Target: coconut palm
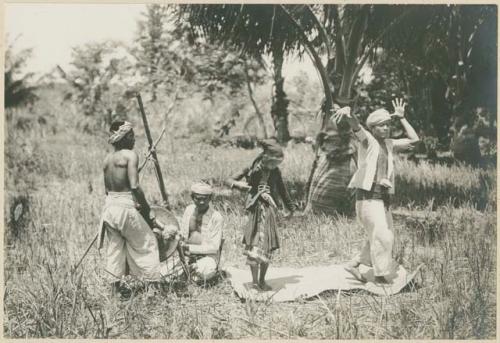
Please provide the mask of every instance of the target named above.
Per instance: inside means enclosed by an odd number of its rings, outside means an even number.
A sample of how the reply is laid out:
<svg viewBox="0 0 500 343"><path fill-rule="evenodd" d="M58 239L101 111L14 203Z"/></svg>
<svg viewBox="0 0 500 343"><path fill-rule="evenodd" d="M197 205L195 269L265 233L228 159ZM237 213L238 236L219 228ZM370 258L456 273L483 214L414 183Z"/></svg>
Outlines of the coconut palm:
<svg viewBox="0 0 500 343"><path fill-rule="evenodd" d="M319 27L323 37L321 41L327 56L326 72L331 85L333 100L336 106L344 106L348 105L355 108L355 93L354 85L360 72L367 62L372 61L378 48L384 45L394 31L398 30L405 19L413 15L416 7L412 6L364 5L324 5L309 9L317 15ZM351 141L352 137L349 127L342 122L338 123L332 122L329 115L331 107L326 100L323 108L321 129L316 140L316 155L306 188L308 192L307 208L327 213L344 212L350 210L352 202L347 187L354 168L352 163L355 149Z"/></svg>
<svg viewBox="0 0 500 343"><path fill-rule="evenodd" d="M252 55L271 53L275 70L276 100L273 107L273 117L280 141L287 141L287 125L285 109L288 102L282 87L282 76L280 72L283 56L290 52L309 53L319 73L325 93L321 130L317 142L317 154L308 183L310 187L310 198L312 205L327 212L339 210L348 200L345 188L351 173L349 166L350 158L354 152L350 145L350 133L347 125L333 123L328 120L334 97L337 103L344 105L351 104L353 84L362 67L379 44L385 34L398 25L407 13L401 6L396 10L389 6L358 5L354 6L330 5L317 6L299 5L186 5L180 10L186 14L186 19L203 34L214 39L228 41L237 46L245 53ZM324 52L327 56L327 63L325 66L319 56ZM321 168L317 168L318 162L322 158L324 163ZM378 24L384 18L385 26ZM369 25L377 29L371 31Z"/></svg>
<svg viewBox="0 0 500 343"><path fill-rule="evenodd" d="M344 210L350 201L346 187L352 171L350 165L354 150L351 143L351 134L347 124L329 121L334 102L339 106L349 105L355 108L355 95L354 84L366 62L377 63L377 51L383 47L392 52L397 51L396 47L410 51L408 34L415 41L417 50L428 50L443 49L432 44L433 28L451 21L449 14L458 6L374 5L188 5L182 7L188 21L208 37L228 41L241 48L242 52L250 54L271 53L278 67L280 55L296 51L309 54L319 74L325 93L325 100L322 107L322 125L316 140L316 156L308 182L308 207L330 213ZM324 54L328 58L325 65L319 57Z"/></svg>
<svg viewBox="0 0 500 343"><path fill-rule="evenodd" d="M281 142L287 142L290 138L288 128L288 101L284 87L284 78L282 74L282 69L285 57L290 52L303 50L299 37L300 32L290 29L290 24L287 13L280 9L284 6L276 5L234 5L224 4L222 5L190 5L180 6L180 11L184 19L188 21L203 35L214 41L223 41L240 49L243 54L259 58L264 54L270 54L272 59L274 82L274 94L271 113L276 131L277 139ZM309 30L315 23L302 17L301 24ZM297 6L288 6L293 11L301 8Z"/></svg>

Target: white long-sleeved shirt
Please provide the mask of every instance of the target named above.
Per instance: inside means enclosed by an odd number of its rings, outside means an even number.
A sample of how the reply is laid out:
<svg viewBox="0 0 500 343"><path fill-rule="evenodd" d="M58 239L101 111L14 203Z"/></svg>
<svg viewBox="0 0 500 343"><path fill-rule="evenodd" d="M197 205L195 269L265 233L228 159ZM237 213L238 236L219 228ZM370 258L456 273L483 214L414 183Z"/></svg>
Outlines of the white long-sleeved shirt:
<svg viewBox="0 0 500 343"><path fill-rule="evenodd" d="M202 240L201 244L188 244L190 253L192 254L207 255L216 255L220 246L222 238L222 233L223 217L218 211L210 209L204 216L201 228L201 234ZM187 206L181 221L181 235L187 238L189 237L189 228L190 220L193 215L196 207L192 204Z"/></svg>
<svg viewBox="0 0 500 343"><path fill-rule="evenodd" d="M355 133L358 140L358 168L354 174L347 188L357 188L369 191L371 190L375 179L378 156L381 148L378 140L369 132L360 126L360 130ZM389 189L389 194L394 194L395 190L394 173L394 161L393 152L407 148L409 144L407 139L385 139L384 142L386 145L388 154L387 158L388 162L387 176L392 185Z"/></svg>

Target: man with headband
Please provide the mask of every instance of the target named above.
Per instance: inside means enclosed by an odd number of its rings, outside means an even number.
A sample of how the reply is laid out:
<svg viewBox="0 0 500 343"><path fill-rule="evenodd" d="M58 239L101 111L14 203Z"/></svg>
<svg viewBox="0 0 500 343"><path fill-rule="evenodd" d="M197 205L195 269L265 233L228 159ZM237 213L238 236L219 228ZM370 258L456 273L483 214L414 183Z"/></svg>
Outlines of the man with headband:
<svg viewBox="0 0 500 343"><path fill-rule="evenodd" d="M104 178L106 198L99 229L99 250L103 247L104 240L106 235L107 246L106 253L107 257L106 270L113 278L112 285L113 295L118 293L120 285L120 279L124 276L129 274L146 281L156 281L161 277L158 244L156 237L150 226L160 227L150 213L150 208L139 185L138 172L138 154L132 150L135 142L134 133L131 123L124 121L114 121L110 129L111 134L108 141L115 149L104 160Z"/></svg>
<svg viewBox="0 0 500 343"><path fill-rule="evenodd" d="M366 282L365 277L359 272L358 267L361 263L373 267L376 282L385 283L389 282L395 270L395 265L392 256L394 237L392 229L392 215L390 209L390 196L395 193L393 153L410 148L415 143L419 141L419 137L413 128L404 117L405 102L401 99L397 99L392 102L395 112L392 116L386 109L378 109L369 115L366 122L369 131L363 128L355 115L350 113L350 107L345 107L337 111L332 119L337 122L346 117L358 140L358 168L347 187L356 189L356 211L358 222L364 227L367 238L360 252L344 268L360 281ZM389 124L392 117L397 118L406 132L407 138L401 139L390 139Z"/></svg>
<svg viewBox="0 0 500 343"><path fill-rule="evenodd" d="M210 206L213 190L211 186L203 182L196 182L191 187L191 197L194 203L187 206L181 221L181 235L184 239L185 254L189 256L189 262L193 270L193 276L200 280L207 281L217 274L217 255L221 244L222 234L223 218L221 214Z"/></svg>

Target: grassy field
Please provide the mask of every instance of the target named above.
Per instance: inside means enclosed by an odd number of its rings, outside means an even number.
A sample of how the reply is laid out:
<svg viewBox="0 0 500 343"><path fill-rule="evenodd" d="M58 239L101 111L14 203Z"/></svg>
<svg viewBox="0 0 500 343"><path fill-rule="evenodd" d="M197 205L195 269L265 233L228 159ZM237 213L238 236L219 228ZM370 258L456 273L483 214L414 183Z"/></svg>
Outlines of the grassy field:
<svg viewBox="0 0 500 343"><path fill-rule="evenodd" d="M395 258L409 270L425 262L414 288L390 297L377 297L364 292L326 292L313 299L277 304L242 302L236 297L228 281L223 278L212 287L174 285L160 289L147 289L124 301L111 300L101 257L93 248L81 267L73 274L72 269L95 234L104 198L101 163L108 149L105 132L93 134L82 132L68 109L59 109L57 103L44 102L31 114L17 112L6 122L5 217L5 253L4 336L14 338L30 337L101 338L114 334L121 338L329 338L333 339L414 338L495 338L496 331L496 170L485 171L461 166L446 167L400 160L395 203ZM246 219L243 209L243 194L222 188L221 181L249 163L259 151L222 147L215 148L201 143L196 137L175 137L171 131L157 149L175 214L179 216L189 200L188 188L192 181L202 178L212 180L218 190L213 204L225 215L223 265L244 267L244 258L241 254L241 228ZM347 260L360 246L364 234L352 217L331 217L307 215L280 221L282 245L273 263L278 266L324 265ZM300 201L313 157L309 144L291 144L287 149L283 172L294 199ZM152 170L145 169L141 182L151 202L159 201L160 196ZM18 219L9 206L17 202L25 204L25 214ZM138 149L144 151L145 138L139 128ZM56 113L48 123L36 119L48 113ZM22 117L35 118L31 122L18 124ZM105 329L114 322L113 332Z"/></svg>

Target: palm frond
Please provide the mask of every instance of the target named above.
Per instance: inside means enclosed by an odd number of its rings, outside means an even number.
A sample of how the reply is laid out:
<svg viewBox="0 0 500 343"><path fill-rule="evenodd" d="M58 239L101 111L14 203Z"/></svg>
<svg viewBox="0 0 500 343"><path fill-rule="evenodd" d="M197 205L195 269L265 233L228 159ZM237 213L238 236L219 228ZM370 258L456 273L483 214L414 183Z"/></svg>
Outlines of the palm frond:
<svg viewBox="0 0 500 343"><path fill-rule="evenodd" d="M217 5L179 5L180 18L187 21L204 37L212 41L226 41L230 44L241 49L243 53L256 56L272 52L273 48L282 47L285 52L297 51L301 49L300 40L300 33L290 28L290 22L286 15L276 9L278 5L256 5L252 4L236 5L227 4ZM309 33L315 26L312 16L302 15L310 10L304 5L285 5L287 9Z"/></svg>

